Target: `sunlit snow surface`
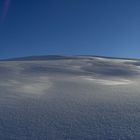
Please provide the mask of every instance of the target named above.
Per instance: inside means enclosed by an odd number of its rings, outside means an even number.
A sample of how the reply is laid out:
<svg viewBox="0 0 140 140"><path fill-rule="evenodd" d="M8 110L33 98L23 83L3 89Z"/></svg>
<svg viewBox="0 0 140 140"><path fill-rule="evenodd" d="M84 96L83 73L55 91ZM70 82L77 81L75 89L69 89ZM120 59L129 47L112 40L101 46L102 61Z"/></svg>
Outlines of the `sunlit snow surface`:
<svg viewBox="0 0 140 140"><path fill-rule="evenodd" d="M112 59L95 57L85 56L76 56L68 59L64 57L60 59L56 59L35 61L1 61L0 64L0 140L139 140L140 138L140 63L138 60Z"/></svg>

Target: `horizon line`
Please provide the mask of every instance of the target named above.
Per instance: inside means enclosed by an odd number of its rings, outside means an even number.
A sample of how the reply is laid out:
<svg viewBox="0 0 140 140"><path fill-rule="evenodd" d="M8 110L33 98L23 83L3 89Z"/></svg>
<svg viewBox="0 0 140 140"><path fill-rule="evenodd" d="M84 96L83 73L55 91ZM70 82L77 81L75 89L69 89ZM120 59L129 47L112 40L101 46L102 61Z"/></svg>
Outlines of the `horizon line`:
<svg viewBox="0 0 140 140"><path fill-rule="evenodd" d="M43 57L41 58L46 57L53 57L51 58L56 57L60 58L64 57L68 58L69 57L81 57L79 56L84 57L97 57L101 58L114 59L119 59L134 60L140 60L140 58L126 57L118 57L114 56L100 55L94 55L88 54L90 55L84 54L80 54L82 55L77 54L71 55L65 55L57 54L53 54L51 55L29 55L22 56L20 57L21 56L17 57L19 56L15 57L4 58L0 59L0 61L11 61L9 60L13 61L11 60L15 61L13 60L19 60L20 62L20 60L25 58L26 59L30 59L34 57L34 58L37 57L41 57L39 58Z"/></svg>

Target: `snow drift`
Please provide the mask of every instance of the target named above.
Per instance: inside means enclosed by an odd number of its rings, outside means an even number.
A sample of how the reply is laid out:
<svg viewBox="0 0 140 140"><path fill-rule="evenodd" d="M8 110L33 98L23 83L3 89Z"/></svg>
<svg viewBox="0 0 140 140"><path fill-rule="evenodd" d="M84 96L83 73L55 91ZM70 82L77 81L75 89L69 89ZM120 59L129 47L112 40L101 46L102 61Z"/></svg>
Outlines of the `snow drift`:
<svg viewBox="0 0 140 140"><path fill-rule="evenodd" d="M65 56L56 56L42 57L30 57L17 59L13 59L5 61L0 61L0 139L28 140L100 140L104 139L109 140L118 139L122 140L127 139L139 139L140 135L140 124L138 123L140 120L140 92L139 88L140 84L140 61L138 60L117 59L89 56L73 56L69 57Z"/></svg>

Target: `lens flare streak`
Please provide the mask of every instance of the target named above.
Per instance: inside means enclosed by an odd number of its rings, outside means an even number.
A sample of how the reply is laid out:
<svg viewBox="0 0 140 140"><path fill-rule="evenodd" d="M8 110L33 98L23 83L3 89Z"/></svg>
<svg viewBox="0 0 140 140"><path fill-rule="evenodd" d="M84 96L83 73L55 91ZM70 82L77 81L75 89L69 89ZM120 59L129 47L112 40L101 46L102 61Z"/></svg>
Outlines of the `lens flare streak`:
<svg viewBox="0 0 140 140"><path fill-rule="evenodd" d="M1 20L1 22L4 22L6 17L8 13L9 8L11 0L4 0L3 9Z"/></svg>

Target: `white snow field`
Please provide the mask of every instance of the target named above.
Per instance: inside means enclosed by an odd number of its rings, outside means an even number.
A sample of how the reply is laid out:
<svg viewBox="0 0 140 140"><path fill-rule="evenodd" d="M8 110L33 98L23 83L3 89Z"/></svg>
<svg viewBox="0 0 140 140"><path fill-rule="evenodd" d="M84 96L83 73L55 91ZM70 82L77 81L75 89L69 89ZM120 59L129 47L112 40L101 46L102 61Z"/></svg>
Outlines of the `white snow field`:
<svg viewBox="0 0 140 140"><path fill-rule="evenodd" d="M4 61L0 61L0 140L139 140L140 138L140 61L136 60L118 59L89 56L73 56L69 57L63 56L50 56L42 57L29 57Z"/></svg>

